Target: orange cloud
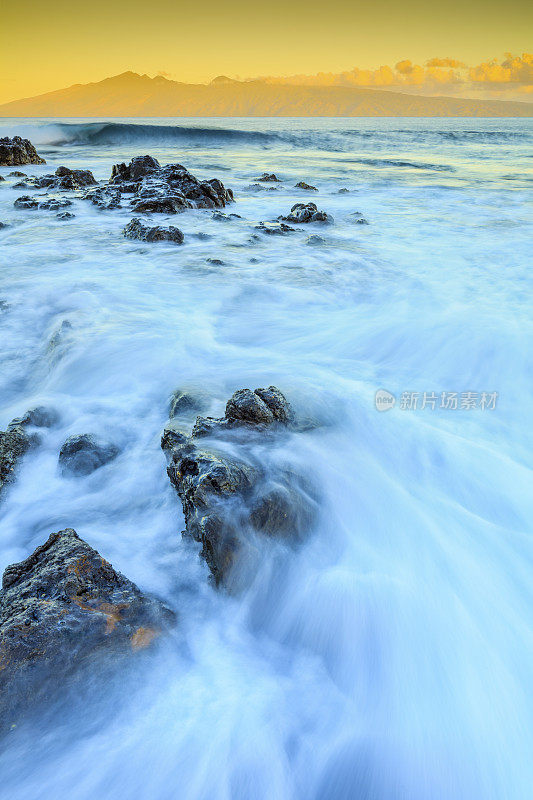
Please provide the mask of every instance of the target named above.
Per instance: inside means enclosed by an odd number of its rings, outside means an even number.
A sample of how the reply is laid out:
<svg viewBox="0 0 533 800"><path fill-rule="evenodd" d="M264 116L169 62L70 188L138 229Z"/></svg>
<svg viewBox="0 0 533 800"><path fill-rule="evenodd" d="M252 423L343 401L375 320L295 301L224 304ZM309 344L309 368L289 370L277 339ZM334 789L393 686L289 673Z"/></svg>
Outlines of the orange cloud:
<svg viewBox="0 0 533 800"><path fill-rule="evenodd" d="M436 58L429 59L426 63L426 67L445 68L466 68L467 65L465 63L452 58L440 58L436 57Z"/></svg>
<svg viewBox="0 0 533 800"><path fill-rule="evenodd" d="M504 61L499 63L496 59L481 64L469 70L469 78L473 83L482 84L520 84L524 86L529 86L533 85L533 54L523 53L522 56L517 56L507 53Z"/></svg>

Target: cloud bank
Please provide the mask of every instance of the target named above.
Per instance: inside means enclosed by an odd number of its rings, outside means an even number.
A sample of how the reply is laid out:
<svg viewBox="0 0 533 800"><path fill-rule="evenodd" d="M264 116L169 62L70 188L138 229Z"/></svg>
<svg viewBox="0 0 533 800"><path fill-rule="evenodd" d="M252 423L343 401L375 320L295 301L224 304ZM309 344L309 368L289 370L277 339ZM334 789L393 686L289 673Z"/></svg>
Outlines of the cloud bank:
<svg viewBox="0 0 533 800"><path fill-rule="evenodd" d="M372 70L355 68L339 73L328 73L320 72L313 75L295 75L284 77L262 77L261 80L271 83L286 84L337 86L352 86L395 89L424 94L454 94L462 96L492 96L527 100L529 95L533 93L533 54L524 53L520 56L506 53L502 59L495 58L477 65L470 66L452 57L432 57L421 66L406 58L392 66L384 65Z"/></svg>

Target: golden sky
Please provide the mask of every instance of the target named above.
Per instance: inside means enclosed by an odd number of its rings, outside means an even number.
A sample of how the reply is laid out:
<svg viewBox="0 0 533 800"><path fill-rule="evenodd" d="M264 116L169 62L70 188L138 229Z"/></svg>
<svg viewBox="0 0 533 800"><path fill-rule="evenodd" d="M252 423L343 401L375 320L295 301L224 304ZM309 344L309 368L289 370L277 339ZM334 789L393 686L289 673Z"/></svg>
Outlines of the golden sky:
<svg viewBox="0 0 533 800"><path fill-rule="evenodd" d="M424 84L418 68L442 70L446 67L430 65L436 59L452 59L488 75L491 60L496 56L500 65L506 52L520 54L532 50L533 4L527 0L452 0L357 3L352 0L264 0L204 0L200 3L164 0L147 3L143 0L93 0L85 5L67 0L32 0L23 19L18 4L7 2L2 12L3 27L0 48L0 103L80 83L95 81L129 70L150 75L161 73L183 82L205 82L220 74L239 77L331 74L335 76L359 70L356 85L381 85L373 78L365 79L365 70L374 75L384 65L403 76L401 83L421 88ZM408 61L407 73L395 66ZM388 86L393 89L397 84L389 79Z"/></svg>

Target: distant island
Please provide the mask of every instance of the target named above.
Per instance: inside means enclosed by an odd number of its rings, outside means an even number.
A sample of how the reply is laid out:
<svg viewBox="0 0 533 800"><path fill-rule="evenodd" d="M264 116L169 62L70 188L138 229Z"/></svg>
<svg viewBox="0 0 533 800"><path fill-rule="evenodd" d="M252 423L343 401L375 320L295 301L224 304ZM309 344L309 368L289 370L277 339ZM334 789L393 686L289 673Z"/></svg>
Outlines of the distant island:
<svg viewBox="0 0 533 800"><path fill-rule="evenodd" d="M493 100L481 100L434 96L411 95L401 92L359 87L272 84L260 80L238 81L220 75L209 84L188 84L170 80L162 76L152 78L132 72L126 72L94 83L79 84L37 96L13 101L0 105L0 117L278 117L526 117L533 117L533 103Z"/></svg>

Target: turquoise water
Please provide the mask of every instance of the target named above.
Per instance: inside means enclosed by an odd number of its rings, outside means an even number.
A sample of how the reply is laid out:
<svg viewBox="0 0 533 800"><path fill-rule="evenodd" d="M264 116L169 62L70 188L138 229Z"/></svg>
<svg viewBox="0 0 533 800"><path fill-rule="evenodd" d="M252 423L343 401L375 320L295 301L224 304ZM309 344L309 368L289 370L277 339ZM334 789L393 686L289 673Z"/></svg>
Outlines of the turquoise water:
<svg viewBox="0 0 533 800"><path fill-rule="evenodd" d="M0 569L26 556L52 532L70 525L128 577L164 598L180 615L179 633L154 657L120 708L109 687L109 713L97 728L69 718L45 721L32 740L13 738L0 758L5 796L35 800L136 797L140 800L528 800L531 794L532 711L531 468L532 437L531 278L533 121L508 119L166 120L1 120L0 135L28 135L49 164L21 168L28 174L46 174L61 164L92 169L97 180L109 177L112 164L147 152L165 162L181 162L199 177L219 177L235 191L234 220L220 223L204 210L156 220L182 228L185 245L147 245L124 240L121 230L132 216L126 209L103 212L76 198L74 220L65 224L49 213L14 209L14 178L0 186L0 264L0 405L0 428L35 404L53 405L62 419L23 466L0 511ZM212 590L194 544L183 541L180 504L169 486L159 442L169 396L180 385L208 390L215 415L235 388L279 385L298 410L322 420L316 431L293 435L271 458L309 475L323 490L319 526L296 553L266 543L261 569L251 588L236 599ZM57 453L68 434L97 433L121 445L124 455L92 475L72 482L58 474ZM332 214L334 225L306 227L289 237L264 236L249 242L259 221L274 219L305 198ZM254 178L267 170L284 180L272 191L254 189ZM376 410L375 392L392 392L397 402L386 414ZM311 197L293 187L301 179L319 188ZM457 393L457 408L441 408L443 393ZM48 344L66 320L70 323L52 351ZM495 401L481 409L483 392ZM310 246L312 233L325 241Z"/></svg>

